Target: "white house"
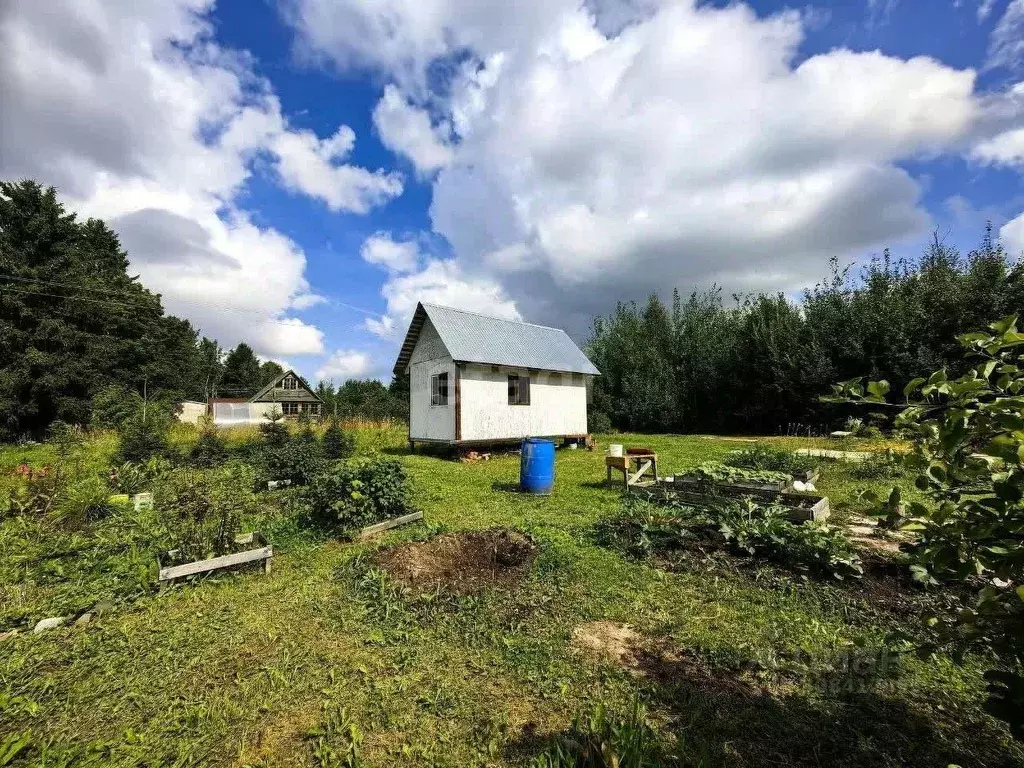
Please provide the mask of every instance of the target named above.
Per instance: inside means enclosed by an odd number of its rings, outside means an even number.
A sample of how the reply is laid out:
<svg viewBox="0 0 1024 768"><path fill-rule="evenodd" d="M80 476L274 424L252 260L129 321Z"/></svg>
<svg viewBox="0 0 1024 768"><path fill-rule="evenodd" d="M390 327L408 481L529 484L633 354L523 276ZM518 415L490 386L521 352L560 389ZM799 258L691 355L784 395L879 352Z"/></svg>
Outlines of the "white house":
<svg viewBox="0 0 1024 768"><path fill-rule="evenodd" d="M409 446L418 442L457 445L514 441L531 436L581 438L587 435L587 405L590 382L599 371L563 330L482 315L437 305L419 303L394 368L396 375L410 375Z"/></svg>

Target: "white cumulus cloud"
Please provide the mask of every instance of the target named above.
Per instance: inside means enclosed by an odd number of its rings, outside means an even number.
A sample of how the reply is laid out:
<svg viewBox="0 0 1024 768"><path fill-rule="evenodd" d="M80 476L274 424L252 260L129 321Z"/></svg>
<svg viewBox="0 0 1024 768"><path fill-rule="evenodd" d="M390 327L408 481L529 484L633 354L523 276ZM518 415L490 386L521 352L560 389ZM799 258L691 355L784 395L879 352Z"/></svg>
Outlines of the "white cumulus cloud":
<svg viewBox="0 0 1024 768"><path fill-rule="evenodd" d="M608 310L619 299L716 282L732 289L796 289L822 276L830 256L845 258L922 234L932 223L920 202L921 185L900 166L902 160L964 149L973 138L980 111L973 71L955 69L929 57L909 58L840 49L798 60L807 18L794 10L763 17L742 3L719 7L691 2L605 2L582 5L572 0L509 4L447 0L385 0L371 4L345 0L293 0L291 17L307 49L338 67L374 67L396 84L387 97L398 103L429 104L434 122L452 125L451 155L433 182L431 226L451 244L455 259L421 269L416 276L453 271L487 281L531 321L567 320L578 336L592 314ZM389 281L395 304L408 306L415 280ZM451 73L438 88L429 75L437 67Z"/></svg>
<svg viewBox="0 0 1024 768"><path fill-rule="evenodd" d="M320 380L332 380L341 385L347 380L365 378L373 366L371 357L368 352L349 349L342 349L334 352L322 365L316 373L316 378Z"/></svg>
<svg viewBox="0 0 1024 768"><path fill-rule="evenodd" d="M449 144L449 129L447 124L433 125L429 113L424 109L415 106L408 101L394 85L388 85L373 113L374 123L382 142L394 152L409 158L420 176L426 176L445 166L451 161L452 150Z"/></svg>
<svg viewBox="0 0 1024 768"><path fill-rule="evenodd" d="M393 273L403 273L410 272L416 269L420 256L418 244L414 240L400 241L394 240L389 232L378 232L366 239L361 248L361 257L368 263L378 265Z"/></svg>
<svg viewBox="0 0 1024 768"><path fill-rule="evenodd" d="M335 210L362 212L402 192L401 177L345 163L355 137L345 125L325 139L291 128L269 83L254 74L252 57L216 45L208 16L213 0L168 0L159 3L8 0L0 17L0 177L29 178L57 186L71 209L106 219L119 234L135 269L148 287L163 294L165 306L229 345L245 339L265 356L320 354L323 350L323 332L290 313L319 301L305 278L306 256L293 241L271 228L256 224L238 198L259 156L282 185L295 192L319 199Z"/></svg>

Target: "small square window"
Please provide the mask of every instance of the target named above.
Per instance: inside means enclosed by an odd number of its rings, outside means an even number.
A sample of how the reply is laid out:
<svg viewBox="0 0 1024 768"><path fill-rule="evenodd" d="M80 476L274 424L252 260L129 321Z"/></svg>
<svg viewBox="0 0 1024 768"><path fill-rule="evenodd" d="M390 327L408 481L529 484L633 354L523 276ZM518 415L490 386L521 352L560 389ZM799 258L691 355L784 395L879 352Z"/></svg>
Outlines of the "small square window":
<svg viewBox="0 0 1024 768"><path fill-rule="evenodd" d="M448 406L448 382L449 374L447 373L436 374L431 376L431 406Z"/></svg>
<svg viewBox="0 0 1024 768"><path fill-rule="evenodd" d="M299 403L293 402L285 402L281 404L282 410L283 415L288 416L298 415L299 411Z"/></svg>
<svg viewBox="0 0 1024 768"><path fill-rule="evenodd" d="M508 379L508 405L530 405L530 377L526 375L509 374Z"/></svg>
<svg viewBox="0 0 1024 768"><path fill-rule="evenodd" d="M292 376L288 376L283 379L282 388L288 390L294 390L298 389L298 382L296 378Z"/></svg>

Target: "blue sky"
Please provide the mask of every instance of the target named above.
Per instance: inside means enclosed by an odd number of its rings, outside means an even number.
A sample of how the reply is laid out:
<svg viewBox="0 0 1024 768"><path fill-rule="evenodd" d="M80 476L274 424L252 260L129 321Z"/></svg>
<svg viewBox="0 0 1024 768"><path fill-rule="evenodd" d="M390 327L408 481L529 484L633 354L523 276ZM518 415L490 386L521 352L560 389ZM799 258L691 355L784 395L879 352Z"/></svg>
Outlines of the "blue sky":
<svg viewBox="0 0 1024 768"><path fill-rule="evenodd" d="M935 229L965 252L977 243L987 219L1015 255L1024 244L1024 0L859 0L794 6L760 0L739 3L650 0L538 0L516 4L446 0L180 0L89 4L15 0L0 17L0 177L30 176L57 186L70 207L106 219L118 231L143 282L164 295L166 305L230 346L241 340L312 377L386 376L416 300L563 326L582 341L592 316L655 291L721 285L725 291L778 290L793 296L824 273L829 257L860 261L888 246L898 255L917 255Z"/></svg>

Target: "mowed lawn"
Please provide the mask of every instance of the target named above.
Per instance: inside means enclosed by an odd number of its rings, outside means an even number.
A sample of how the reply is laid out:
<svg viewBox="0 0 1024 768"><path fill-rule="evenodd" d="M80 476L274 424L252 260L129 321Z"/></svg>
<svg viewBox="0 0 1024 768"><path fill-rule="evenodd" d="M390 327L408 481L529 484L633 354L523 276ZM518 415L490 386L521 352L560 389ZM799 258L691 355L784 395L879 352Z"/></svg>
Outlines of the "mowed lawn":
<svg viewBox="0 0 1024 768"><path fill-rule="evenodd" d="M31 730L31 745L12 765L210 766L502 766L525 765L571 724L574 714L600 703L624 712L636 697L690 765L1004 766L1024 763L1024 755L980 709L984 686L977 659L960 668L949 660L885 659L874 667L862 664L895 629L915 630L916 619L881 607L859 585L822 583L731 557L709 556L669 570L628 559L595 540L594 524L620 507L619 491L604 485L603 449L558 452L556 491L546 498L517 494L518 456L501 456L471 464L406 452L402 431L360 433L360 445L399 455L409 471L426 521L363 543L345 543L299 527L286 493L275 497L261 526L277 550L271 573L247 572L209 578L116 604L83 628L63 628L36 635L23 631L0 641L0 737ZM522 584L465 597L403 593L372 567L372 551L441 532L500 527L522 530L537 541L540 553ZM583 654L573 644L574 629L597 620L623 621L645 636L670 645L691 661L676 674L649 675ZM613 441L655 449L663 473L717 458L745 443L711 437L616 435ZM831 497L837 521L849 515L861 486L841 464L825 464L818 489ZM3 452L4 471L25 452ZM815 442L779 438L787 448Z"/></svg>

